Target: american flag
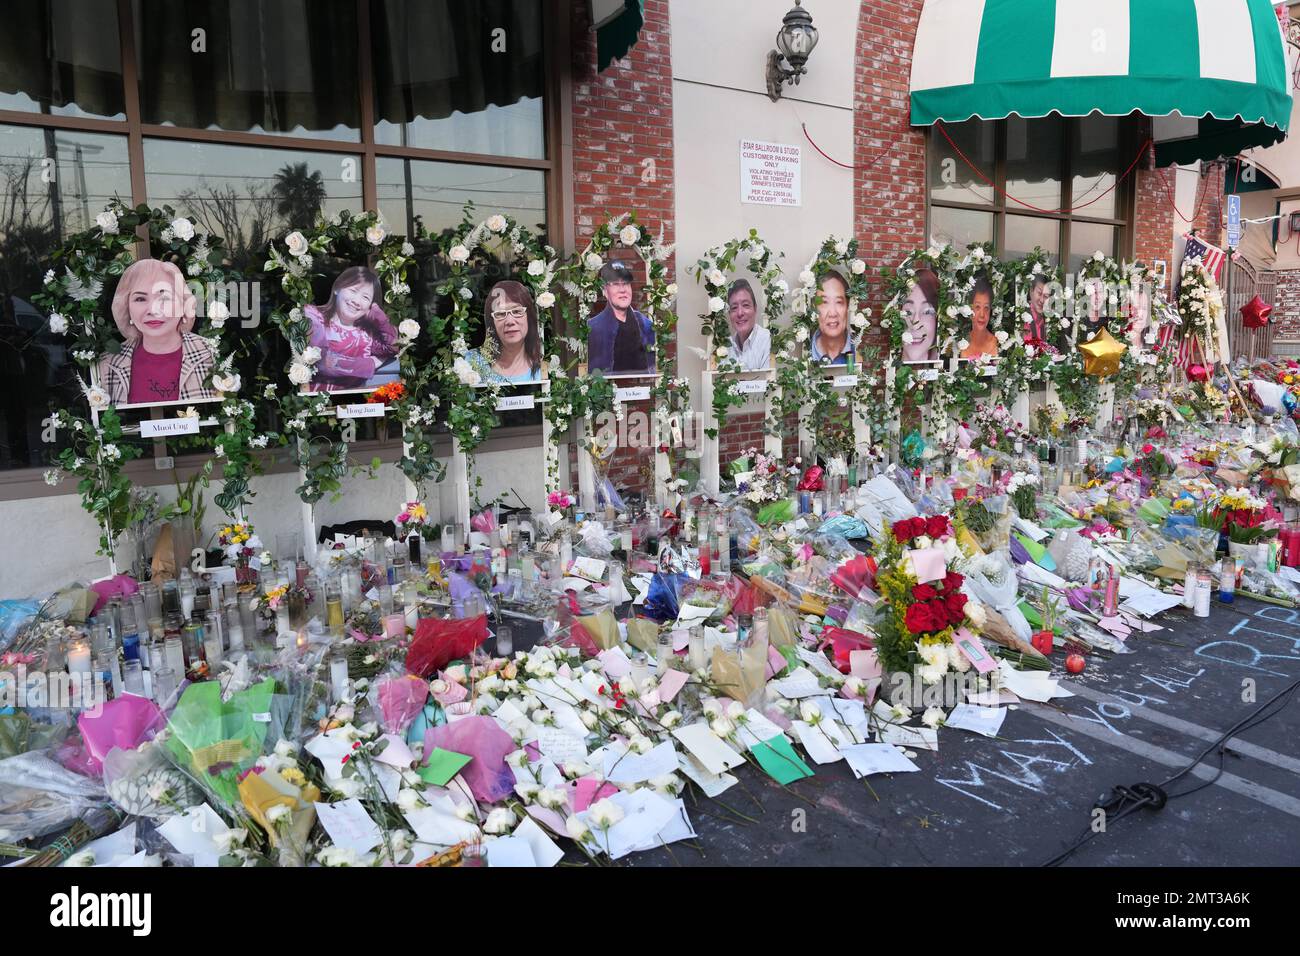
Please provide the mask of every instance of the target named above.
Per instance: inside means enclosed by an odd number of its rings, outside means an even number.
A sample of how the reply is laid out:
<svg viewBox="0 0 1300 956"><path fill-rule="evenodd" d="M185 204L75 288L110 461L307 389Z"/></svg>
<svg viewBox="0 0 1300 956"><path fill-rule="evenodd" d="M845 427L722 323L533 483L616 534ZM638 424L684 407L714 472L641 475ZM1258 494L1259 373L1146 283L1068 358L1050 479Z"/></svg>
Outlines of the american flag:
<svg viewBox="0 0 1300 956"><path fill-rule="evenodd" d="M1209 244L1189 233L1185 237L1185 246L1184 259L1199 259L1208 272L1213 276L1216 282L1220 281L1221 272L1226 256L1223 250Z"/></svg>

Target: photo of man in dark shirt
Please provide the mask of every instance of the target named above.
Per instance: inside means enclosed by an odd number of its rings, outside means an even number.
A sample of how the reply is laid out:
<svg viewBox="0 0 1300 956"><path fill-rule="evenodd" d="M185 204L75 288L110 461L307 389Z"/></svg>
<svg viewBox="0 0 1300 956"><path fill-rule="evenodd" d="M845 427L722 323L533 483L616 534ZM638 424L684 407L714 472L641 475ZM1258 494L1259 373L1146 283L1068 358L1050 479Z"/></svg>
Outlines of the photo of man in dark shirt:
<svg viewBox="0 0 1300 956"><path fill-rule="evenodd" d="M650 319L632 307L632 271L625 263L614 261L606 264L599 270L606 307L589 320L589 366L592 371L599 370L608 375L641 375L654 374L656 366L654 329Z"/></svg>

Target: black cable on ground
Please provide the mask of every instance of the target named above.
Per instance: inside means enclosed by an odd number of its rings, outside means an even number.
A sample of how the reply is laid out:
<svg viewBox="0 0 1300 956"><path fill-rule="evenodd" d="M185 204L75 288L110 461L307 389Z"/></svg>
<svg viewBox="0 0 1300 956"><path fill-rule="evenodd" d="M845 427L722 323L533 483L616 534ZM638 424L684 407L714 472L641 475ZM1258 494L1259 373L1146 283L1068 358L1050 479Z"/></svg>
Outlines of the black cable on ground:
<svg viewBox="0 0 1300 956"><path fill-rule="evenodd" d="M1223 763L1230 739L1242 732L1250 729L1281 712L1300 688L1300 680L1296 680L1276 693L1251 713L1234 724L1183 768L1159 784L1140 783L1129 786L1119 785L1113 788L1110 796L1099 799L1094 808L1106 811L1106 828L1141 809L1161 810L1169 800L1188 796L1213 784L1224 771ZM1167 792L1167 788L1189 773L1212 753L1218 752L1218 767L1213 776L1190 789L1171 794ZM1048 867L1059 865L1099 834L1089 825L1074 842L1043 865Z"/></svg>

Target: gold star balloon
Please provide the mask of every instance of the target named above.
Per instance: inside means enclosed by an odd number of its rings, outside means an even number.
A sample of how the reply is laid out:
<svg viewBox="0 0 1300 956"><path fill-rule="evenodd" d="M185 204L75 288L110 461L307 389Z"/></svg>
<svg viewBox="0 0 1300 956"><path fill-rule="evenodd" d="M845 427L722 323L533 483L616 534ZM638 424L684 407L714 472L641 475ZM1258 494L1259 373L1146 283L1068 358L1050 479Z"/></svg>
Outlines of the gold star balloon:
<svg viewBox="0 0 1300 956"><path fill-rule="evenodd" d="M1126 346L1115 339L1108 330L1104 328L1099 334L1078 348L1083 355L1085 375L1104 379L1119 372L1120 365Z"/></svg>

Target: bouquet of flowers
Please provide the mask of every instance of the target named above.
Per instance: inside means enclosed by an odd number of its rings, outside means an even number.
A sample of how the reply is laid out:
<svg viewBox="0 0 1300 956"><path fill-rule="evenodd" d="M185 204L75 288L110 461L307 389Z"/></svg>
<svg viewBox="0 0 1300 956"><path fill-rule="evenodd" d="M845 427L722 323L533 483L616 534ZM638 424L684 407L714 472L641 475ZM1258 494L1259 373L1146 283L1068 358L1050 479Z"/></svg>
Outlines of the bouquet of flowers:
<svg viewBox="0 0 1300 956"><path fill-rule="evenodd" d="M1222 490L1212 496L1207 503L1212 521L1217 522L1220 530L1227 533L1230 542L1241 544L1258 544L1276 535L1278 529L1266 521L1265 512L1268 503L1243 488Z"/></svg>
<svg viewBox="0 0 1300 956"><path fill-rule="evenodd" d="M218 542L225 552L228 559L236 563L247 564L248 560L262 547L262 543L255 533L252 525L247 522L239 521L223 527L219 532Z"/></svg>
<svg viewBox="0 0 1300 956"><path fill-rule="evenodd" d="M414 533L419 535L423 540L432 541L438 533L440 526L430 521L429 514L426 506L419 502L407 502L402 510L394 519L398 538L404 540Z"/></svg>
<svg viewBox="0 0 1300 956"><path fill-rule="evenodd" d="M1022 519L1033 521L1037 520L1037 509L1036 490L1040 480L1038 476L1028 472L1018 471L1010 475L1006 482L1005 493L1009 496L1019 515Z"/></svg>
<svg viewBox="0 0 1300 956"><path fill-rule="evenodd" d="M877 624L879 658L886 671L915 671L927 685L940 680L947 671L966 672L971 665L954 640L974 640L986 617L982 605L970 601L962 589L964 578L951 567L961 557L950 518L944 514L927 518L917 517L896 522L879 540L877 586L885 601L879 605Z"/></svg>
<svg viewBox="0 0 1300 956"><path fill-rule="evenodd" d="M788 493L787 482L788 469L775 457L760 452L755 448L750 448L736 465L743 470L733 470L733 478L736 484L736 493L746 504L760 506L785 499Z"/></svg>
<svg viewBox="0 0 1300 956"><path fill-rule="evenodd" d="M547 503L549 507L563 514L568 514L572 508L576 505L577 500L575 496L566 491L560 491L556 490L549 493L547 497Z"/></svg>
<svg viewBox="0 0 1300 956"><path fill-rule="evenodd" d="M1005 405L1001 404L990 406L981 403L976 405L974 419L977 424L962 423L973 439L974 446L993 449L1007 453L1018 453L1033 437L1032 433L1015 419Z"/></svg>
<svg viewBox="0 0 1300 956"><path fill-rule="evenodd" d="M402 382L396 381L379 386L367 397L367 403L383 404L387 405L396 403L405 397L405 388Z"/></svg>

